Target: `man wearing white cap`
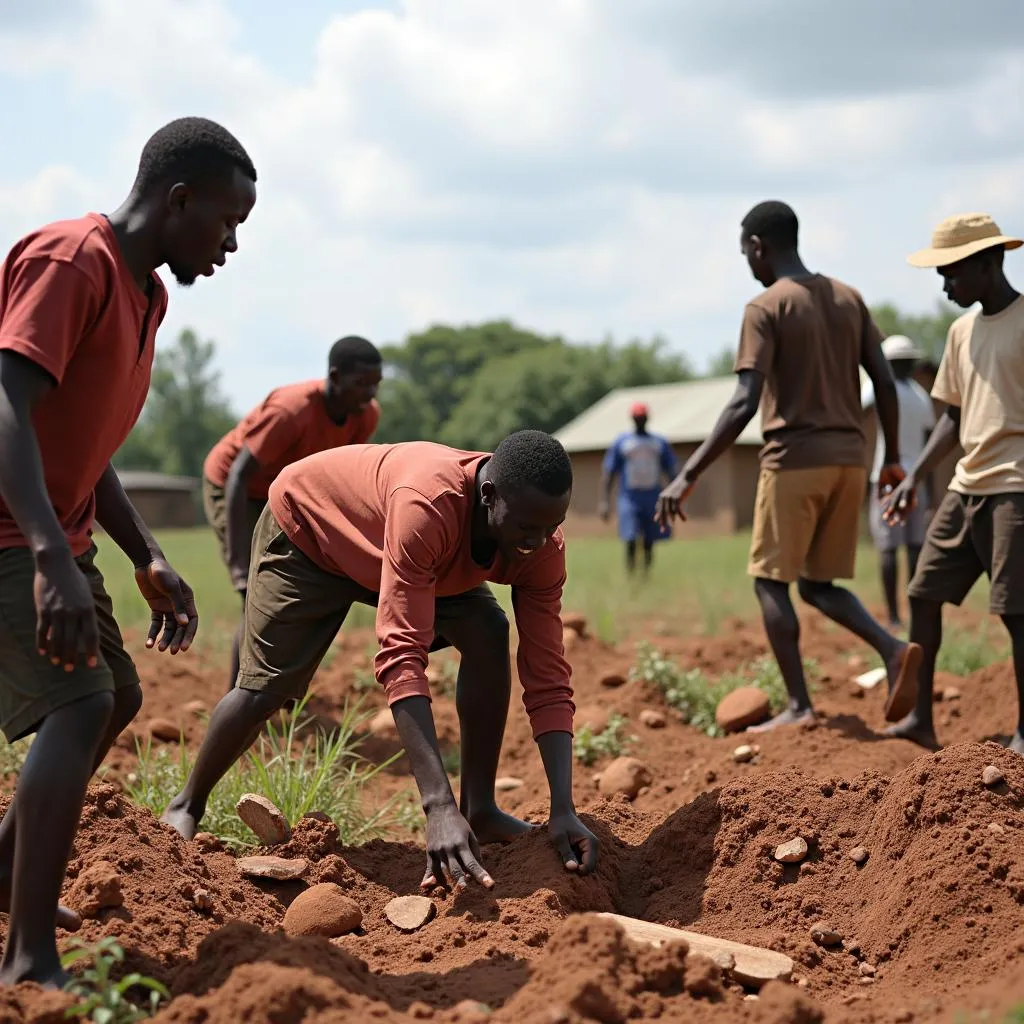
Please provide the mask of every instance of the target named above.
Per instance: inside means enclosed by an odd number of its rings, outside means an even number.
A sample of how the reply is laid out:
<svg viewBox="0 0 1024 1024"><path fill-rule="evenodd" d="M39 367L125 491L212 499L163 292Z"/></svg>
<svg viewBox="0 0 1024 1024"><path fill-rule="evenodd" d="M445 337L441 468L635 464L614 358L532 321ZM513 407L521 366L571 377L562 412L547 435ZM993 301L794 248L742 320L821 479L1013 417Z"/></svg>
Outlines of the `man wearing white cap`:
<svg viewBox="0 0 1024 1024"><path fill-rule="evenodd" d="M874 461L870 478L872 483L869 519L872 538L879 553L883 588L888 608L890 628L899 628L901 624L898 594L898 553L902 547L907 551L908 581L913 578L925 535L927 498L923 492L904 522L890 524L885 521L878 486L885 455L884 438L879 430L876 440ZM919 457L935 424L934 408L928 393L913 379L913 372L922 356L912 340L904 335L892 335L882 343L882 351L890 365L896 385L899 407L899 446L902 468L908 472ZM862 388L862 405L866 411L874 407L874 390L869 379Z"/></svg>
<svg viewBox="0 0 1024 1024"><path fill-rule="evenodd" d="M886 512L891 521L904 521L914 507L917 483L959 442L964 450L949 489L930 524L916 572L909 589L911 613L910 636L924 648L915 710L888 732L933 749L938 746L932 715L933 669L942 638L942 604L960 604L983 572L990 578L990 611L1001 618L1011 636L1018 697L1018 719L1009 747L1024 756L1024 526L1024 299L1008 281L1003 270L1004 252L1024 245L1021 239L1005 236L987 213L949 217L934 230L932 246L908 257L911 265L938 269L946 296L964 309L980 305L952 323L932 394L947 405L921 455L902 483L894 489Z"/></svg>

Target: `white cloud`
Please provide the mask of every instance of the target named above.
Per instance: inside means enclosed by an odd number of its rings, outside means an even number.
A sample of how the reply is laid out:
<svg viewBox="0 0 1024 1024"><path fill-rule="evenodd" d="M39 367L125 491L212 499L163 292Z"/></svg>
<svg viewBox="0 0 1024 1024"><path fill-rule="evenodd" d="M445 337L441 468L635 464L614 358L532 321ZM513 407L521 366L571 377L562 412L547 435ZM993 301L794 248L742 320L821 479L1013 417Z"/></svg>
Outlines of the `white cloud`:
<svg viewBox="0 0 1024 1024"><path fill-rule="evenodd" d="M336 335L358 330L384 342L438 320L461 322L499 315L575 338L664 334L699 361L734 340L742 302L756 290L737 254L738 221L751 204L770 195L791 201L801 215L808 261L861 287L869 301L892 298L919 309L939 294L932 278L906 268L903 254L926 240L933 221L954 207L990 207L1007 230L1024 229L1024 201L1019 197L1024 111L1015 101L1024 86L1024 6L1017 0L992 0L1003 11L999 32L975 25L975 12L953 0L935 0L924 13L915 0L814 3L809 0L636 0L629 4L600 0L414 0L326 17L303 79L243 50L243 0L50 0L16 25L0 17L0 66L22 84L19 100L31 112L35 85L42 81L76 96L80 113L116 130L89 136L98 174L75 172L76 155L0 185L0 232L10 239L42 220L116 205L131 179L139 149L151 130L170 117L196 112L222 120L248 147L260 170L259 201L225 272L173 297L166 333L188 322L221 342L226 385L241 407L281 381L319 372L327 346Z"/></svg>

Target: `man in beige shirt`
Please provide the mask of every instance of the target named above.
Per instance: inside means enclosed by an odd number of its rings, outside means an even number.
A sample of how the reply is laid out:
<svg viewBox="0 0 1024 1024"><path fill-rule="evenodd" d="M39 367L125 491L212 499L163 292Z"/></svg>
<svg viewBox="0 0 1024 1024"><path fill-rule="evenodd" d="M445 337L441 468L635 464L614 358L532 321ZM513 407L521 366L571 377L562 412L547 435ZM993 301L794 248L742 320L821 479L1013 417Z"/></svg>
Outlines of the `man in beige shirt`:
<svg viewBox="0 0 1024 1024"><path fill-rule="evenodd" d="M932 715L932 692L935 661L942 640L942 603L960 604L983 572L991 579L990 612L1001 617L1011 636L1018 693L1018 721L1009 747L1024 755L1024 724L1020 717L1024 704L1024 300L1008 281L1003 270L1004 251L1022 246L1022 240L1004 236L988 214L951 216L934 230L932 246L908 257L911 265L936 268L943 279L946 297L964 309L981 304L952 323L932 394L948 405L918 461L891 497L887 513L892 522L902 521L913 508L917 483L960 442L964 450L947 493L932 520L910 589L911 636L924 650L915 710L887 732L933 749L938 746Z"/></svg>

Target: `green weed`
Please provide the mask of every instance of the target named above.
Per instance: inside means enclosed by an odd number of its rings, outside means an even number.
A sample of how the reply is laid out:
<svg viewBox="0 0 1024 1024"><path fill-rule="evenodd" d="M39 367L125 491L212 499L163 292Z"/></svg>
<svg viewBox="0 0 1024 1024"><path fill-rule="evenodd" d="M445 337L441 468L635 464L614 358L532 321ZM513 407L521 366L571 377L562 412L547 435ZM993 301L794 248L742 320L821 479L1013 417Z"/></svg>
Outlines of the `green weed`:
<svg viewBox="0 0 1024 1024"><path fill-rule="evenodd" d="M576 730L573 743L574 755L583 764L589 766L604 757L612 758L621 756L627 747L636 741L635 737L622 734L627 723L623 716L614 713L609 716L608 726L601 732L596 734L587 726L581 726Z"/></svg>
<svg viewBox="0 0 1024 1024"><path fill-rule="evenodd" d="M124 961L123 949L115 938L106 937L92 945L75 939L61 959L62 966L66 969L73 964L87 959L91 961L67 986L67 990L80 1000L65 1012L65 1019L88 1018L95 1024L130 1024L154 1016L162 1001L171 998L168 990L160 982L137 973L130 973L115 981L112 976L114 967ZM129 991L138 988L148 991L148 1008L142 1008L129 999Z"/></svg>
<svg viewBox="0 0 1024 1024"><path fill-rule="evenodd" d="M1004 636L1001 642L994 642L986 628L970 631L954 628L946 629L936 662L936 669L960 676L969 676L974 672L1009 656L1008 644Z"/></svg>

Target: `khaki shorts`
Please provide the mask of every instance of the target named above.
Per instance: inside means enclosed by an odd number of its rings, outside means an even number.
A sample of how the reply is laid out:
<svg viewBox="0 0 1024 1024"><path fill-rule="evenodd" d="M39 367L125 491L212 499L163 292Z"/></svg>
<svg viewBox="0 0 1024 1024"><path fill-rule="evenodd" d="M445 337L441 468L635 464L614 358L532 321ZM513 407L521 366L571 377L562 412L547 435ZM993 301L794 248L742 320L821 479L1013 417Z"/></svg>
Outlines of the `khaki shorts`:
<svg viewBox="0 0 1024 1024"><path fill-rule="evenodd" d="M867 471L861 466L834 466L787 470L761 469L756 494L753 533L748 572L750 576L792 583L801 578L818 582L852 578L854 574L861 508L865 492Z"/></svg>
<svg viewBox="0 0 1024 1024"><path fill-rule="evenodd" d="M36 611L33 592L35 565L31 551L26 548L0 548L0 726L8 740L12 741L34 731L48 714L85 696L139 685L139 677L133 661L126 651L101 574L94 562L96 550L95 545L75 561L85 576L94 597L100 640L100 660L96 667L90 668L80 661L70 673L39 654L36 647Z"/></svg>
<svg viewBox="0 0 1024 1024"><path fill-rule="evenodd" d="M205 515L217 538L220 548L223 561L228 564L227 537L227 510L225 489L211 482L204 476L202 482L203 503ZM247 539L250 544L257 523L263 510L267 503L265 499L257 499L246 497L246 519Z"/></svg>
<svg viewBox="0 0 1024 1024"><path fill-rule="evenodd" d="M949 490L938 508L930 525L913 580L907 590L912 598L960 605L983 572L990 578L990 612L996 615L1024 615L1024 493L1009 493L974 497Z"/></svg>
<svg viewBox="0 0 1024 1024"><path fill-rule="evenodd" d="M281 529L268 506L255 529L240 654L240 668L236 686L243 689L265 692L287 699L301 700L354 602L376 607L379 595L347 577L323 570L298 549ZM462 635L468 637L495 624L499 619L507 624L506 616L486 583L461 595L435 599L435 639L428 650L436 651L453 645L459 649ZM495 651L494 672L508 671L508 644L503 651Z"/></svg>

